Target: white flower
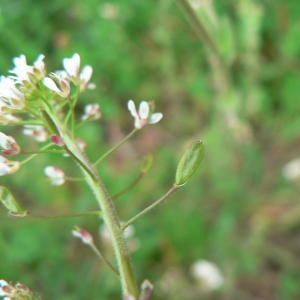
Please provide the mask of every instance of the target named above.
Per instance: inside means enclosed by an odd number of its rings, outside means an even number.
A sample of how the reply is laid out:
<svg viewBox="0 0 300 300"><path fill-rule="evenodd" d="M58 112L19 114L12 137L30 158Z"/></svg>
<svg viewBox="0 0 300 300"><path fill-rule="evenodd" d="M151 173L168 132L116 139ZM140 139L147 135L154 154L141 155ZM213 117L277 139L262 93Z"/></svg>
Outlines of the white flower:
<svg viewBox="0 0 300 300"><path fill-rule="evenodd" d="M33 68L32 66L28 66L27 63L26 56L24 55L20 55L20 57L15 57L13 60L15 67L14 69L9 71L10 72L15 74L17 76L12 78L18 79L17 80L18 82L23 84L25 81L30 82L31 82L29 75L29 73L33 74Z"/></svg>
<svg viewBox="0 0 300 300"><path fill-rule="evenodd" d="M93 70L91 66L88 65L83 68L81 73L80 74L80 91L83 91L87 89L93 89L95 88L95 84L89 82L91 78Z"/></svg>
<svg viewBox="0 0 300 300"><path fill-rule="evenodd" d="M93 84L89 84L90 79L92 75L93 70L91 66L88 65L83 68L81 72L80 69L80 58L79 54L75 53L71 58L67 58L63 59L63 65L67 73L75 85L79 86L80 87L80 91L83 91L87 88L93 89L96 86Z"/></svg>
<svg viewBox="0 0 300 300"><path fill-rule="evenodd" d="M4 105L13 109L20 110L24 109L26 105L25 100L24 94L16 87L16 83L13 79L9 78L4 77L6 76L1 76L0 87L0 98L2 105L1 103L2 108Z"/></svg>
<svg viewBox="0 0 300 300"><path fill-rule="evenodd" d="M292 160L283 167L282 172L285 178L289 180L294 180L299 178L300 176L300 158L297 158Z"/></svg>
<svg viewBox="0 0 300 300"><path fill-rule="evenodd" d="M93 238L91 234L86 230L82 228L76 227L76 230L72 230L72 235L80 239L81 239L82 242L86 244L92 244L93 242Z"/></svg>
<svg viewBox="0 0 300 300"><path fill-rule="evenodd" d="M60 77L59 76L59 75L52 73L52 75L53 79L52 79L49 77L45 77L43 80L43 84L51 90L53 91L63 98L67 98L69 96L70 92L70 85L68 81Z"/></svg>
<svg viewBox="0 0 300 300"><path fill-rule="evenodd" d="M23 129L23 133L26 135L33 136L35 140L39 142L43 142L47 140L48 138L48 133L44 126L36 125L25 125Z"/></svg>
<svg viewBox="0 0 300 300"><path fill-rule="evenodd" d="M20 167L21 166L20 162L14 161L10 161L6 158L2 156L0 156L0 176L6 175L8 174L12 174L16 172Z"/></svg>
<svg viewBox="0 0 300 300"><path fill-rule="evenodd" d="M11 123L12 122L18 122L22 121L22 119L14 116L10 114L1 114L0 112L0 125L7 125ZM0 108L1 110L1 105Z"/></svg>
<svg viewBox="0 0 300 300"><path fill-rule="evenodd" d="M79 85L78 84L80 80L80 58L79 54L75 53L71 58L67 58L63 59L63 65L66 71L71 78L75 85Z"/></svg>
<svg viewBox="0 0 300 300"><path fill-rule="evenodd" d="M53 185L57 185L55 186L61 185L65 183L65 175L63 171L59 168L54 166L49 166L45 168L44 172L46 176L50 178L52 186Z"/></svg>
<svg viewBox="0 0 300 300"><path fill-rule="evenodd" d="M190 271L191 275L195 278L193 279L199 280L205 290L209 291L210 290L214 290L219 288L223 285L224 281L224 279L220 271L215 264L205 260L201 260L197 261L191 266Z"/></svg>
<svg viewBox="0 0 300 300"><path fill-rule="evenodd" d="M137 111L134 103L132 100L128 100L128 108L131 114L135 119L135 128L140 129L148 123L149 124L154 124L158 122L162 119L163 115L162 113L157 113L151 114L149 119L150 109L149 105L146 101L142 101L140 104L138 112Z"/></svg>
<svg viewBox="0 0 300 300"><path fill-rule="evenodd" d="M43 79L46 75L46 67L44 61L43 61L45 57L44 55L40 54L37 59L34 63L33 71L35 76L36 76L36 79L39 80Z"/></svg>
<svg viewBox="0 0 300 300"><path fill-rule="evenodd" d="M81 120L85 120L88 119L92 120L96 120L101 118L101 110L99 104L87 104L84 109L84 113L81 118Z"/></svg>
<svg viewBox="0 0 300 300"><path fill-rule="evenodd" d="M0 297L6 297L2 299L5 300L12 299L9 297L15 297L17 293L16 289L10 285L4 280L0 280Z"/></svg>
<svg viewBox="0 0 300 300"><path fill-rule="evenodd" d="M38 81L45 77L46 73L45 62L44 64L43 60L45 56L41 54L42 55L39 55L33 66L31 66L27 65L27 61L25 55L20 55L20 57L14 57L13 61L16 67L8 72L15 74L17 76L11 76L11 78L16 79L18 83L25 84L27 83L25 82L33 83L33 81Z"/></svg>
<svg viewBox="0 0 300 300"><path fill-rule="evenodd" d="M2 152L5 155L14 155L20 153L20 147L13 137L5 135L4 133L0 132L0 147L3 149Z"/></svg>

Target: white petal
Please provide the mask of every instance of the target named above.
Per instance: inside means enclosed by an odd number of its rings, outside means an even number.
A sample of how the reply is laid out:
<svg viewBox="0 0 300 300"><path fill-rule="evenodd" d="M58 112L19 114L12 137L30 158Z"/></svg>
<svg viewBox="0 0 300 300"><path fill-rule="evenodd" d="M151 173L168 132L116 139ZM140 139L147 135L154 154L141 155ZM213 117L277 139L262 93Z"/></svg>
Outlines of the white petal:
<svg viewBox="0 0 300 300"><path fill-rule="evenodd" d="M150 111L149 105L146 101L142 101L139 107L139 115L141 119L147 119Z"/></svg>
<svg viewBox="0 0 300 300"><path fill-rule="evenodd" d="M84 83L88 83L91 77L93 72L93 68L92 67L88 65L89 66L85 66L82 71L80 75L80 80L84 82Z"/></svg>
<svg viewBox="0 0 300 300"><path fill-rule="evenodd" d="M61 92L58 88L53 80L49 77L45 77L43 80L43 84L50 89L56 92Z"/></svg>
<svg viewBox="0 0 300 300"><path fill-rule="evenodd" d="M133 101L134 100L129 100L127 106L128 106L128 110L129 110L132 116L136 118L137 117L138 119L138 116L135 105Z"/></svg>
<svg viewBox="0 0 300 300"><path fill-rule="evenodd" d="M162 119L163 115L162 113L156 113L152 114L149 121L147 122L150 124L154 124L158 122Z"/></svg>

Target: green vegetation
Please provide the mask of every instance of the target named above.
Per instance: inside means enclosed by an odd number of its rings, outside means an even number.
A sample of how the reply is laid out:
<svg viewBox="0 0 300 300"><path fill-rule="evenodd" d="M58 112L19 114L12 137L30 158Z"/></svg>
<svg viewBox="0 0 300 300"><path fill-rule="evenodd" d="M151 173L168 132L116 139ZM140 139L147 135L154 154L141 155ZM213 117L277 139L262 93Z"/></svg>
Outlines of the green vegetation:
<svg viewBox="0 0 300 300"><path fill-rule="evenodd" d="M205 155L200 167L186 185L179 189L164 203L134 223L135 234L129 241L134 251L132 255L134 268L140 283L147 277L154 285L153 300L243 299L248 300L295 300L300 298L299 230L300 224L299 179L290 180L282 175L282 167L293 159L299 157L300 135L300 42L299 1L216 0L196 11L188 11L185 0L138 1L52 0L2 0L0 4L0 74L7 75L7 70L12 69L12 58L24 54L30 64L42 53L51 69L62 69L61 60L79 52L83 65L90 64L94 69L92 80L98 87L82 94L75 115L81 117L85 104L98 103L103 111L101 120L87 123L77 129L78 135L87 142L87 154L94 162L133 130L133 119L127 109L127 101L155 100L156 110L165 115L158 124L148 125L98 166L99 172L112 196L123 190L138 178L143 156L150 152L154 154L153 166L140 182L116 200L116 206L122 220L126 221L162 196L173 184L177 165L184 151L192 141L202 140L205 147ZM43 300L121 299L119 283L115 277L91 250L70 234L75 225L88 229L109 260L113 262L112 248L105 241L94 216L75 219L44 220L6 217L6 207L0 206L0 278L14 282L20 281L41 295ZM55 165L75 177L81 177L80 170L65 157L46 152L33 160L30 167L24 166L15 174L1 177L0 181L18 200L23 209L42 214L66 214L97 210L97 205L88 187L80 182L67 182L64 186L52 187L42 172L47 165ZM195 262L203 259L214 262L222 272L225 281L221 289L207 293L203 292L191 274L190 267ZM1 126L0 130L15 137L28 151L38 149L35 141L21 135L21 128Z"/></svg>

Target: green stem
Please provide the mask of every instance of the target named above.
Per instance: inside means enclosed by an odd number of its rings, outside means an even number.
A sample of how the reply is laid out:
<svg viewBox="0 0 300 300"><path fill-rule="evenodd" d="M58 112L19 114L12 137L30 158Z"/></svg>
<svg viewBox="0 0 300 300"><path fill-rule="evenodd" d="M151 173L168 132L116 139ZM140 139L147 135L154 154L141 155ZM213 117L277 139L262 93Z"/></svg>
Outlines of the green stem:
<svg viewBox="0 0 300 300"><path fill-rule="evenodd" d="M64 178L68 181L82 181L86 179L84 178L78 178L70 177L66 177Z"/></svg>
<svg viewBox="0 0 300 300"><path fill-rule="evenodd" d="M115 200L124 194L129 190L139 183L139 181L143 178L146 173L145 172L141 172L137 178L128 186L110 198L113 200Z"/></svg>
<svg viewBox="0 0 300 300"><path fill-rule="evenodd" d="M82 217L89 216L102 216L102 212L100 210L98 211L93 211L81 213L68 214L52 215L46 215L35 213L31 213L33 212L26 211L26 215L25 213L24 217L38 218L41 219L58 219Z"/></svg>
<svg viewBox="0 0 300 300"><path fill-rule="evenodd" d="M178 187L175 183L170 190L163 196L158 200L139 213L128 221L124 223L121 227L122 232L123 231L131 224L145 214L154 208L161 203L173 193L179 186Z"/></svg>
<svg viewBox="0 0 300 300"><path fill-rule="evenodd" d="M177 0L178 5L180 6L186 17L191 26L199 38L203 41L209 52L211 54L214 56L220 69L221 69L223 74L229 78L230 73L217 44L214 39L204 25L201 19L196 13L195 11L190 4L188 0Z"/></svg>
<svg viewBox="0 0 300 300"><path fill-rule="evenodd" d="M22 151L18 154L30 155L28 154L36 154L39 155L37 154L49 153L62 154L65 152L61 150L57 150L53 149L55 150L46 150L30 151Z"/></svg>
<svg viewBox="0 0 300 300"><path fill-rule="evenodd" d="M135 134L139 129L136 128L134 129L119 143L118 144L108 151L100 158L94 163L94 166L96 166L100 163L108 156L111 154L121 146Z"/></svg>
<svg viewBox="0 0 300 300"><path fill-rule="evenodd" d="M19 163L23 164L22 165L30 161L38 155L38 153L36 153L32 155L23 161ZM54 144L49 144L45 146L40 150L42 151L51 147L52 146L54 146Z"/></svg>
<svg viewBox="0 0 300 300"><path fill-rule="evenodd" d="M76 139L75 138L75 115L74 108L71 97L69 95L68 99L70 108L71 116L71 126L72 140Z"/></svg>
<svg viewBox="0 0 300 300"><path fill-rule="evenodd" d="M51 117L56 126L61 129L61 136L66 145L64 148L69 155L74 159L81 169L85 177L87 183L93 192L99 204L102 213L102 217L107 227L110 234L119 271L123 294L132 296L138 298L138 289L132 267L131 263L130 254L123 231L120 228L120 222L112 200L109 196L107 191L103 183L100 178L96 169L91 163L85 154L81 151L76 142L71 139L64 125L60 121L54 113Z"/></svg>
<svg viewBox="0 0 300 300"><path fill-rule="evenodd" d="M113 273L119 278L120 278L120 276L118 272L112 265L105 257L101 252L96 246L93 241L92 243L88 244L100 259L102 259Z"/></svg>

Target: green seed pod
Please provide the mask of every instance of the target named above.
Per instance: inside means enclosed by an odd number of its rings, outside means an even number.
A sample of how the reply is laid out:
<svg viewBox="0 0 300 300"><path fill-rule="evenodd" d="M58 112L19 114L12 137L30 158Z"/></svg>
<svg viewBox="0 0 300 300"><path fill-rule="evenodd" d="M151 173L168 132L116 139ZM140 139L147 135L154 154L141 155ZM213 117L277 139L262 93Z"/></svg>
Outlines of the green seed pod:
<svg viewBox="0 0 300 300"><path fill-rule="evenodd" d="M203 158L205 150L202 141L197 141L192 143L191 143L183 155L178 165L176 172L175 180L175 184L178 186L184 185L191 177L194 173L200 164Z"/></svg>
<svg viewBox="0 0 300 300"><path fill-rule="evenodd" d="M23 214L25 212L20 206L13 196L7 188L3 186L0 186L0 200L7 209L11 212L15 213L19 213Z"/></svg>

